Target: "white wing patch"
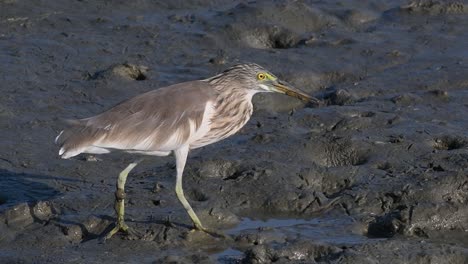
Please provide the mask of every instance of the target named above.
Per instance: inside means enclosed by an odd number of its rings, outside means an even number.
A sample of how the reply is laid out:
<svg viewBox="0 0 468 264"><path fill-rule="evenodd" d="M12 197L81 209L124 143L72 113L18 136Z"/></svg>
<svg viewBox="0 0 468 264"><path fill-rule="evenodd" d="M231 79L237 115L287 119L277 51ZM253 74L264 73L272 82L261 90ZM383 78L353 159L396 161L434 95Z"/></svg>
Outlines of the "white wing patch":
<svg viewBox="0 0 468 264"><path fill-rule="evenodd" d="M215 109L213 102L208 101L205 107L203 116L202 121L198 129L196 129L196 125L195 121L190 119L188 120L189 124L189 137L184 141L182 137L183 133L181 129L176 130L172 135L159 149L161 151L171 151L179 148L180 146L188 144L189 145L197 141L205 136L210 130L211 123L211 119L214 115Z"/></svg>
<svg viewBox="0 0 468 264"><path fill-rule="evenodd" d="M132 148L136 150L146 150L150 149L150 148L154 142L154 135L151 135L149 136L134 146Z"/></svg>
<svg viewBox="0 0 468 264"><path fill-rule="evenodd" d="M189 139L187 143L189 144L191 149L198 147L196 143L198 141L204 137L211 130L211 126L212 122L211 121L215 113L215 106L213 102L208 102L206 106L205 105L204 115L200 126L196 133L192 134Z"/></svg>

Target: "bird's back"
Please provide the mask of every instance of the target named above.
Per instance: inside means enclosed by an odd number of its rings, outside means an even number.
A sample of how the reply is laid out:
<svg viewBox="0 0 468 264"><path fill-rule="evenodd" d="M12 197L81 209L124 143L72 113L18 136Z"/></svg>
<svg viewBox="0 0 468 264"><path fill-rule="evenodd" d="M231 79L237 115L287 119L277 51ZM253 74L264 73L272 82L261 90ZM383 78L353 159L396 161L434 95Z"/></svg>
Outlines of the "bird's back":
<svg viewBox="0 0 468 264"><path fill-rule="evenodd" d="M138 152L158 152L165 153L175 149L180 145L186 143L195 132L199 131L206 114L207 107L211 107L218 95L208 82L202 81L192 81L162 88L145 93L123 102L115 106L107 111L93 117L72 121L67 129L63 130L56 139L56 143L61 146L60 153L64 159L83 153L107 153L114 149Z"/></svg>

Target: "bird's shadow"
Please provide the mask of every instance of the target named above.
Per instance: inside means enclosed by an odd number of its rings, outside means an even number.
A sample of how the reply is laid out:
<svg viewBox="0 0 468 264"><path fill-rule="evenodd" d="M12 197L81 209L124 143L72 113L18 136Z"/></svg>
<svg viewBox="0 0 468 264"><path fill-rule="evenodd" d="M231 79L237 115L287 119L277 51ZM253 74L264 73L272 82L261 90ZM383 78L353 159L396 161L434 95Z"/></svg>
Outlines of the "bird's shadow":
<svg viewBox="0 0 468 264"><path fill-rule="evenodd" d="M20 204L26 203L33 204L38 201L45 201L52 200L63 193L54 187L52 182L57 181L61 184L69 182L73 185L74 184L83 180L63 177L58 177L38 174L20 173L10 171L4 169L0 169L0 214ZM67 226L76 225L80 228L83 235L83 242L101 238L112 229L117 217L110 215L94 215L98 224L101 222L107 226L102 230L94 230L89 228L86 224L63 219L58 220L61 226ZM181 223L174 222L169 218L164 220L151 218L147 220L127 220L127 223L136 228L150 224L172 228L189 230L192 226Z"/></svg>
<svg viewBox="0 0 468 264"><path fill-rule="evenodd" d="M0 212L12 207L18 204L39 201L50 200L60 194L60 191L48 184L47 181L80 181L78 180L37 174L19 173L14 172L3 169L0 169Z"/></svg>

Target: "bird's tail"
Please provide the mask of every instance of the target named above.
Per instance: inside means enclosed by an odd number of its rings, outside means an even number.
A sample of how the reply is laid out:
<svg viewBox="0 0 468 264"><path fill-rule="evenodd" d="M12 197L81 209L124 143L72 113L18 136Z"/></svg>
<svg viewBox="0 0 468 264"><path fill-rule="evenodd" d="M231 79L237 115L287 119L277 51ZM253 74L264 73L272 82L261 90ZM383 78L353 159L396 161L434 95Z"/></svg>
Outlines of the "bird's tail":
<svg viewBox="0 0 468 264"><path fill-rule="evenodd" d="M86 126L82 120L64 120L68 127L61 131L55 139L55 143L60 146L59 154L63 159L67 159L78 155L86 150L94 140L95 133L90 128Z"/></svg>

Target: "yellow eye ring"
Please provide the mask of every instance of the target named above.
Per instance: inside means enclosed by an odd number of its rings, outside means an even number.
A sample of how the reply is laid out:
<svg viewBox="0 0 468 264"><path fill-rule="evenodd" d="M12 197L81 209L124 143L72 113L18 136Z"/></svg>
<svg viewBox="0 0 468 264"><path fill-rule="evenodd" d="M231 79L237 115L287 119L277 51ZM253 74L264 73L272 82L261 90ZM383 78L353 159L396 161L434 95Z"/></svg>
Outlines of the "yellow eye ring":
<svg viewBox="0 0 468 264"><path fill-rule="evenodd" d="M266 77L267 76L263 73L259 73L257 76L258 79L260 80L264 80Z"/></svg>

